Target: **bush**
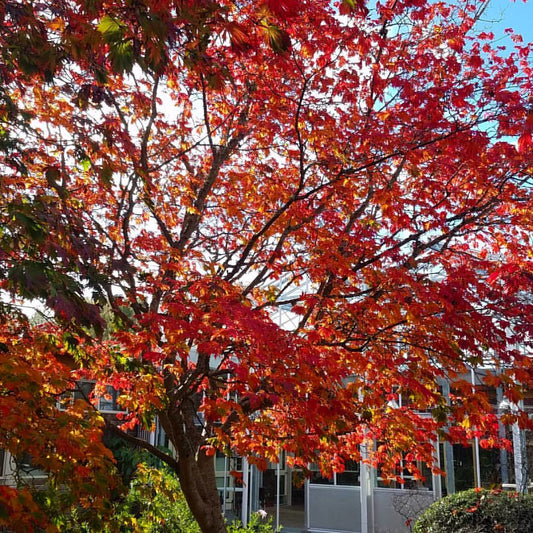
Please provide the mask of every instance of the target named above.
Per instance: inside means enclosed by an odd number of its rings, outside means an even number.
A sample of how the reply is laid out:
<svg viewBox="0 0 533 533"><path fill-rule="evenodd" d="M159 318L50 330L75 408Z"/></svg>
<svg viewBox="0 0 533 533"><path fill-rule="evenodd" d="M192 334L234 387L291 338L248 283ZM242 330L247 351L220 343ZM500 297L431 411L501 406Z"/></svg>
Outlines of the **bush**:
<svg viewBox="0 0 533 533"><path fill-rule="evenodd" d="M121 504L117 506L117 511L113 523L106 529L107 533L118 531L124 532L149 533L200 533L200 529L191 512L181 491L179 483L175 475L164 468L155 468L140 463L131 483L129 493ZM267 521L262 512L252 514L249 525L244 527L239 523L228 525L228 533L273 533L271 519Z"/></svg>
<svg viewBox="0 0 533 533"><path fill-rule="evenodd" d="M533 497L529 495L524 496L514 492L493 491L477 489L473 489L448 496L432 504L418 519L414 528L414 533L513 533L533 531Z"/></svg>
<svg viewBox="0 0 533 533"><path fill-rule="evenodd" d="M109 503L113 511L112 519L102 513L102 509L93 509L76 505L71 494L50 486L43 490L36 491L34 497L55 528L50 531L67 531L71 533L202 533L188 506L176 476L164 467L158 468L145 463L139 463L131 479L128 492L121 498ZM249 525L243 526L238 522L228 525L228 533L273 533L272 518L267 519L265 511L260 511L252 514ZM45 533L43 529L36 528L35 531ZM0 526L0 532L4 531Z"/></svg>
<svg viewBox="0 0 533 533"><path fill-rule="evenodd" d="M113 525L109 529L114 532L117 526L120 531L128 532L133 531L147 533L200 533L200 529L188 507L176 477L165 469L159 469L139 463L137 471L131 483L129 492L123 502L118 505Z"/></svg>
<svg viewBox="0 0 533 533"><path fill-rule="evenodd" d="M265 511L259 511L251 514L250 520L247 526L242 526L239 521L228 526L228 533L274 533L272 522L272 517L267 518Z"/></svg>

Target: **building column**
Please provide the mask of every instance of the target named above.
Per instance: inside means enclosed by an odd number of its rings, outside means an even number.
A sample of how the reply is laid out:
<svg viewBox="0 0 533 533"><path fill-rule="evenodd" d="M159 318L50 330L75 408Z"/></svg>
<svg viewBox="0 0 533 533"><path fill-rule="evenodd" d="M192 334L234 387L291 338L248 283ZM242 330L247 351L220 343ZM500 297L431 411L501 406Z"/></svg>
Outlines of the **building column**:
<svg viewBox="0 0 533 533"><path fill-rule="evenodd" d="M433 495L434 500L438 500L442 498L442 476L432 473L432 477ZM436 466L442 469L442 460L440 456L440 446L438 438L434 443L435 448L435 455L434 459Z"/></svg>
<svg viewBox="0 0 533 533"><path fill-rule="evenodd" d="M444 463L446 474L446 486L447 494L455 494L455 481L454 462L453 447L448 441L444 441ZM450 383L445 379L442 383L443 395L445 398L447 403L449 404L450 390Z"/></svg>
<svg viewBox="0 0 533 533"><path fill-rule="evenodd" d="M276 526L276 531L279 530L280 524L279 518L280 512L280 472L281 452L278 455L278 462L276 466L276 522L275 520Z"/></svg>
<svg viewBox="0 0 533 533"><path fill-rule="evenodd" d="M224 471L223 476L224 474L223 481L223 500L222 511L224 516L226 516L227 508L227 492L228 488L227 486L228 464L228 456L224 454Z"/></svg>
<svg viewBox="0 0 533 533"><path fill-rule="evenodd" d="M481 475L480 456L480 452L479 437L476 436L474 439L474 451L473 455L474 477L476 488L481 488ZM473 367L471 367L471 381L474 393L475 395L476 385L476 380L475 371Z"/></svg>
<svg viewBox="0 0 533 533"><path fill-rule="evenodd" d="M363 444L361 447L361 455L363 460L360 465L360 481L361 515L361 533L374 533L373 495L373 482L372 468L365 461L368 457L368 444Z"/></svg>
<svg viewBox="0 0 533 533"><path fill-rule="evenodd" d="M514 466L516 491L522 493L527 493L529 484L528 463L527 464L526 444L525 431L520 428L518 422L512 423L512 438L513 444ZM518 406L510 402L507 398L503 398L499 405L500 412L505 412L509 410L513 413L517 413L524 408L522 403Z"/></svg>
<svg viewBox="0 0 533 533"><path fill-rule="evenodd" d="M503 395L503 391L501 387L496 387L496 394L498 409L498 431L498 435L500 439L505 439L507 435L506 434L506 429L504 424L502 424L500 417L503 411L502 406L504 399ZM500 465L501 473L502 485L509 484L510 481L509 476L509 467L508 454L507 450L501 448L499 452L500 458Z"/></svg>
<svg viewBox="0 0 533 533"><path fill-rule="evenodd" d="M526 450L526 446L525 431L520 428L518 423L516 421L512 427L514 462L515 472L516 490L521 493L527 493L529 483L528 468Z"/></svg>
<svg viewBox="0 0 533 533"><path fill-rule="evenodd" d="M241 517L242 526L246 527L248 524L249 511L248 510L248 505L250 494L249 487L250 489L249 476L249 465L245 456L242 460L243 482L242 502Z"/></svg>

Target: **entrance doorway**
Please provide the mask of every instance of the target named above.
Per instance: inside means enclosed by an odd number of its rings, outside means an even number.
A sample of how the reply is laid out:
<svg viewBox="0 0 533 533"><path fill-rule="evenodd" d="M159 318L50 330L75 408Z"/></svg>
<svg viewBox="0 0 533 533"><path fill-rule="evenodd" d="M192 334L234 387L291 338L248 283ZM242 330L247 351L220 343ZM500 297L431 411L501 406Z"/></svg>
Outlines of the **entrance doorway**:
<svg viewBox="0 0 533 533"><path fill-rule="evenodd" d="M303 477L300 471L291 469L287 466L284 453L282 453L279 464L275 463L269 463L267 470L263 472L263 485L259 495L263 497L263 508L273 519L273 526L282 527L282 531L286 533L299 533L305 529L305 488Z"/></svg>

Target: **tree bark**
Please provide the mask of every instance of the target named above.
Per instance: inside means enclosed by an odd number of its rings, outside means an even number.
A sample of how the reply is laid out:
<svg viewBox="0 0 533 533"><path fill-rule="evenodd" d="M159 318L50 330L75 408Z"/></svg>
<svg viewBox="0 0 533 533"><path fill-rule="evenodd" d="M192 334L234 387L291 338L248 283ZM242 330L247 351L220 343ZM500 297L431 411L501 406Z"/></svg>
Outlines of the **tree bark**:
<svg viewBox="0 0 533 533"><path fill-rule="evenodd" d="M185 401L161 414L160 419L162 426L176 450L177 454L177 466L175 470L180 482L181 489L186 499L191 511L203 533L226 533L226 527L216 483L214 456L207 456L203 448L205 440L199 428L195 424L196 409L194 403Z"/></svg>
<svg viewBox="0 0 533 533"><path fill-rule="evenodd" d="M219 494L216 485L214 465L213 457L207 457L204 452L200 451L197 458L191 457L187 457L179 460L179 471L178 475L182 490L192 513L195 517L203 533L226 533L226 527L221 507Z"/></svg>

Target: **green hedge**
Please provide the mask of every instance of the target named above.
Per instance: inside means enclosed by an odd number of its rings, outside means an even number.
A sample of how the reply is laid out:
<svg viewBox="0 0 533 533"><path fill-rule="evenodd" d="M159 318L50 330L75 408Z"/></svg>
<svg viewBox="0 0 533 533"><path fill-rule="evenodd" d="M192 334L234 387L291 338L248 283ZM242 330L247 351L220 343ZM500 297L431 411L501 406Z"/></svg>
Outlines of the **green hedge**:
<svg viewBox="0 0 533 533"><path fill-rule="evenodd" d="M533 532L533 496L529 495L524 496L513 492L494 491L473 489L445 497L431 505L418 519L414 528L414 533L506 533Z"/></svg>

